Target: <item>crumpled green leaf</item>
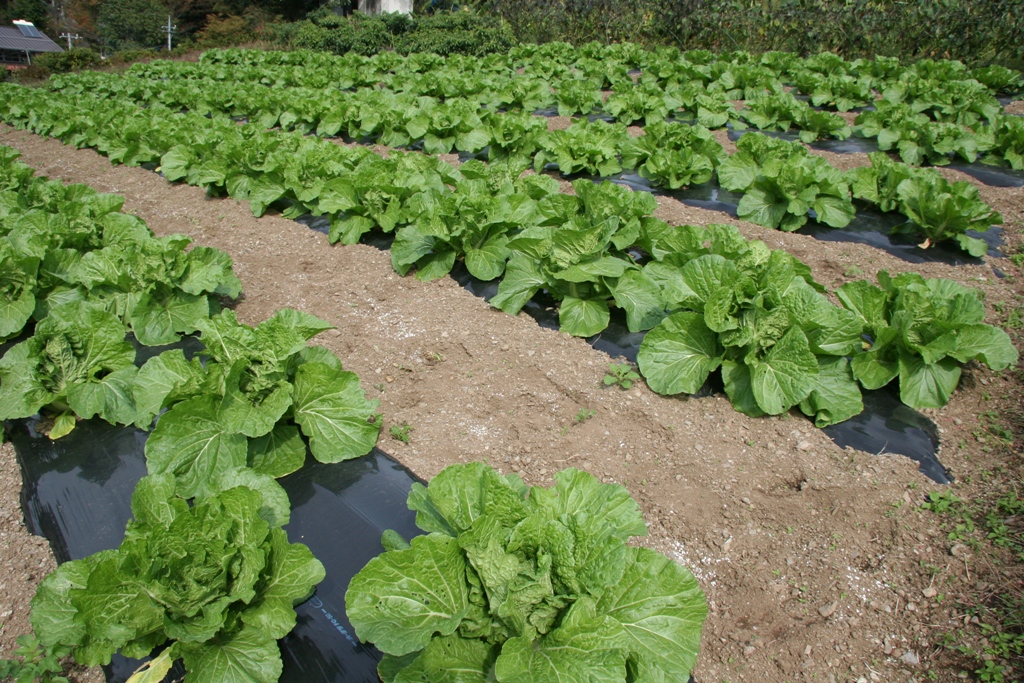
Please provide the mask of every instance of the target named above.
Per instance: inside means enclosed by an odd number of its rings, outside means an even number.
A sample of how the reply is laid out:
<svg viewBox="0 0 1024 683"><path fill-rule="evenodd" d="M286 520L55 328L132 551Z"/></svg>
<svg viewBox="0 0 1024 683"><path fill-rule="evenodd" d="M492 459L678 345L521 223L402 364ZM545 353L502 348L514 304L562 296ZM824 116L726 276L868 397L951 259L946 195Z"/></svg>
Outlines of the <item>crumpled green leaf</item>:
<svg viewBox="0 0 1024 683"><path fill-rule="evenodd" d="M658 553L627 546L629 537L647 533L639 507L622 486L602 483L588 473L570 468L556 474L553 488L526 487L516 475L502 476L482 462L447 467L426 486L413 485L408 506L417 512L417 525L430 532L371 560L353 579L346 594L347 613L361 639L371 641L386 654L378 670L383 680L399 683L424 680L475 683L492 679L504 683L532 681L613 681L623 683L638 671L644 681L685 680L693 663L706 606L691 574Z"/></svg>

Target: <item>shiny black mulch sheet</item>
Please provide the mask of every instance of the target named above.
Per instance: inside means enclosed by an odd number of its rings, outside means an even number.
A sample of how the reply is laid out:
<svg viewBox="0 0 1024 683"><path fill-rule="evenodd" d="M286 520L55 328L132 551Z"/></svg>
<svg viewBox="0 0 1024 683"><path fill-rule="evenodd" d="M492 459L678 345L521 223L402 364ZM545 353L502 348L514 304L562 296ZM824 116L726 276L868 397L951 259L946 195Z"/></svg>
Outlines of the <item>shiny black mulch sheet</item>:
<svg viewBox="0 0 1024 683"><path fill-rule="evenodd" d="M375 647L359 643L345 615L344 595L351 578L371 559L381 553L380 536L385 529L394 529L407 538L421 533L414 525L415 514L405 506L410 487L417 478L383 452L375 448L368 456L336 464L319 464L308 453L304 468L280 480L292 504L291 522L284 527L291 542L305 543L325 566L327 575L312 598L297 607L297 627L280 642L284 666L281 683L377 683L376 667L381 655ZM34 420L8 422L6 431L16 450L24 481L22 504L29 531L47 538L59 563L118 546L131 515L130 500L137 481L146 474L144 447L147 433L130 427L116 427L97 419L80 422L73 432L55 442L37 431ZM106 671L109 683L123 683L141 663L117 655ZM172 670L167 680L177 680L184 672Z"/></svg>

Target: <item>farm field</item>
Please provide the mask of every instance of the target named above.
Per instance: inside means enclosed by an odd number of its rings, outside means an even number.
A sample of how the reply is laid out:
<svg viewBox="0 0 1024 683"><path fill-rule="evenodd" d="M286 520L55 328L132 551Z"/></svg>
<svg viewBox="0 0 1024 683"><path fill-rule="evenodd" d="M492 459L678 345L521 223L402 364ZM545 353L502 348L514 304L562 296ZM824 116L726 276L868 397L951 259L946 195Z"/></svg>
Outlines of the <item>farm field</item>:
<svg viewBox="0 0 1024 683"><path fill-rule="evenodd" d="M328 238L272 210L257 219L244 200L207 196L201 188L171 183L144 168L114 166L100 154L1 125L0 143L20 151L24 162L51 178L126 196L125 210L140 216L159 235L181 234L230 254L245 294L234 307L241 322L253 325L286 306L313 314L338 327L316 337L360 377L368 396L380 400L385 422L378 445L426 480L454 462L485 461L502 472L517 472L529 484L551 485L553 473L570 465L626 486L642 507L650 533L643 543L692 569L708 599L709 613L694 674L697 681L858 680L957 680L958 659L940 645L941 635L965 624L955 596L982 580L993 592L1020 589L1020 576L977 563L969 545L948 537L949 518L919 507L929 493L943 490L918 472L915 463L901 456L868 454L840 448L795 409L776 416L747 417L721 392L709 397L661 396L639 381L626 391L602 383L611 358L579 339L491 307L446 276L427 282L395 273L389 253L365 244L328 245ZM910 263L867 245L825 241L765 227L660 195L654 215L672 225L734 224L744 236L796 256L829 291L880 271L946 278L983 292L988 323L1003 326L1022 305L1021 269L1006 259L989 256L972 264ZM991 370L974 361L966 365L957 390L942 409L923 411L939 426L942 444L939 457L957 481L956 495L967 499L984 488L985 473L1009 465L989 427L1020 408L1022 389L1019 373ZM36 541L22 538L12 566L19 581L0 642L6 651L15 636L26 631L29 588L47 566ZM981 200L1003 216L1007 252L1019 250L1024 219L1022 188L986 186L959 170L939 169L944 178L977 184ZM2 509L15 534L18 477L5 476ZM867 155L810 151L842 170L871 164ZM723 130L713 135L731 155L737 148ZM570 125L567 117L547 120L553 131ZM407 425L408 443L388 434ZM574 189L560 178L563 193ZM13 465L6 449L5 472ZM457 155L441 157L456 166Z"/></svg>

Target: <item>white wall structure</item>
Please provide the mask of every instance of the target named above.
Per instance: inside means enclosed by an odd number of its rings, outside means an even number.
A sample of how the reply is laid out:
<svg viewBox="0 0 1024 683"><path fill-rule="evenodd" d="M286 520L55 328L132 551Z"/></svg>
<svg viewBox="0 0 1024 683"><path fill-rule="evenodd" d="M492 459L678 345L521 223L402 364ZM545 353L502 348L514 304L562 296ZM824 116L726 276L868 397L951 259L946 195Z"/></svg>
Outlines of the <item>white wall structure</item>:
<svg viewBox="0 0 1024 683"><path fill-rule="evenodd" d="M371 15L378 14L384 12L396 12L406 14L412 14L413 4L412 0L358 0L358 8L360 12Z"/></svg>

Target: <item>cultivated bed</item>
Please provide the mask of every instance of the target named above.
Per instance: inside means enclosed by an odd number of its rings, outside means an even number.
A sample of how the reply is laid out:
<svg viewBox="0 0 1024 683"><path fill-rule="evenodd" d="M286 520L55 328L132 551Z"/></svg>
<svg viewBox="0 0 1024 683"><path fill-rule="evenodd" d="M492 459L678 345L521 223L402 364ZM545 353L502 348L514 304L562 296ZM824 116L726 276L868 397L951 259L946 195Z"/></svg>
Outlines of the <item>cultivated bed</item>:
<svg viewBox="0 0 1024 683"><path fill-rule="evenodd" d="M695 675L699 681L812 679L821 680L913 680L932 670L943 680L954 680L957 670L936 640L962 619L925 588L949 597L977 581L979 570L996 591L1010 578L975 565L970 553L939 530L940 517L916 507L934 487L906 458L840 450L807 420L795 414L754 420L736 412L725 398L661 398L641 383L626 391L601 385L610 358L580 340L538 327L531 318L497 312L447 278L428 284L394 274L388 254L364 245L328 247L326 237L276 215L254 219L244 202L206 198L200 189L170 184L147 170L111 166L106 158L3 126L0 142L22 151L25 161L49 177L127 196L125 209L142 217L158 235L181 233L230 253L246 294L236 308L241 321L252 324L286 305L315 314L339 327L318 339L361 376L369 396L380 398L386 425L379 445L426 479L453 462L484 460L505 472L518 471L528 483L548 483L556 470L572 465L625 484L641 504L651 532L645 543L692 568L707 595L710 609ZM988 304L1019 305L1019 281L997 280L990 266L913 266L864 246L829 243L740 223L744 234L795 254L829 287L878 269L950 278L985 290ZM977 481L981 473L1001 463L977 438L979 412L1004 410L1021 399L1020 381L971 365L949 405L932 415L943 434L942 460L958 479ZM15 540L17 480L6 449L3 506L12 572L5 588L3 650L25 629L30 586L47 570L36 540ZM983 197L1004 216L1011 244L1023 224L1020 192L982 188ZM724 222L724 216L662 199L658 215L673 223ZM411 425L408 445L387 437L389 425ZM1013 274L1018 270L1001 259L998 268ZM843 156L844 164L865 160Z"/></svg>
<svg viewBox="0 0 1024 683"><path fill-rule="evenodd" d="M603 382L611 358L581 339L542 328L526 314L507 315L445 277L428 283L395 273L390 254L367 245L329 245L327 237L273 211L256 219L245 201L208 198L201 188L172 183L147 169L112 166L107 158L0 124L0 143L14 147L38 173L69 183L78 182L126 197L124 211L140 216L160 237L177 232L230 255L245 292L234 308L243 324L255 325L285 306L311 313L338 327L314 340L335 352L379 406L385 420L378 445L426 480L453 463L483 461L530 484L551 485L553 473L568 466L587 470L606 482L623 482L641 506L650 534L641 542L692 569L711 608L694 672L697 683L743 680L955 680L962 663L940 645L941 635L971 623L950 604L1020 581L1020 576L982 561L961 539L949 538L941 517L920 507L938 487L904 457L843 450L797 410L757 419L738 413L722 391L706 397L657 395L642 381L625 390ZM673 225L736 224L743 236L800 258L829 292L882 270L948 279L983 293L987 324L1005 327L1020 320L1023 271L1008 258L985 257L975 264L909 263L871 247L775 230L660 195L655 216ZM983 489L988 472L1013 465L988 427L1010 423L1020 414L1024 392L1018 371L994 372L972 360L944 409L923 411L939 426L941 460L958 484L957 495L965 499ZM29 631L28 606L36 585L53 565L41 542L25 534L17 505L19 478L9 444L0 451L0 540L6 577L0 584L0 655L6 655L16 636ZM1020 187L990 187L957 170L939 169L944 178L977 184L981 199L1003 216L1007 254L1021 250L1024 198ZM867 155L812 152L842 170L871 164ZM736 148L723 129L714 133L730 155ZM552 116L550 130L566 129L570 120ZM94 680L98 672L81 673L79 680ZM440 157L458 166L457 155ZM574 190L561 178L561 191Z"/></svg>

